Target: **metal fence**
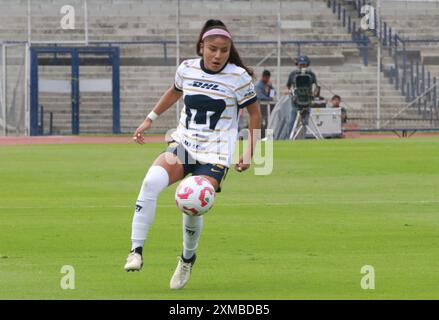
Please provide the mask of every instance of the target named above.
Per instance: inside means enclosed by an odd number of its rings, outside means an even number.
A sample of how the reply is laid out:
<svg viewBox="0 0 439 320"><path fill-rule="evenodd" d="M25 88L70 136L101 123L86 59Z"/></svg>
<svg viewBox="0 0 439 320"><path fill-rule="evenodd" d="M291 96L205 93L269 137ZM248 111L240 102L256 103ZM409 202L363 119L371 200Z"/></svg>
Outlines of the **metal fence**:
<svg viewBox="0 0 439 320"><path fill-rule="evenodd" d="M26 74L28 70L27 55L27 44L8 44L0 43L0 135L24 135L28 134L28 111L27 106L28 104L26 100L28 96L27 91L26 78Z"/></svg>

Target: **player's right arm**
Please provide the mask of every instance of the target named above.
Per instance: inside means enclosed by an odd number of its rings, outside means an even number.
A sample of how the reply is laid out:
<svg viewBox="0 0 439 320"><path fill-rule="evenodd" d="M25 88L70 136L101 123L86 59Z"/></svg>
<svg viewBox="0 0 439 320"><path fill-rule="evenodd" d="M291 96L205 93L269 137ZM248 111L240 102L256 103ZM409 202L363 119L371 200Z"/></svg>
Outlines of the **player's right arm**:
<svg viewBox="0 0 439 320"><path fill-rule="evenodd" d="M152 111L159 116L177 102L184 92L177 90L173 85L165 92L154 107ZM140 144L144 144L144 140L143 133L151 127L153 121L147 116L142 123L136 130L133 136L134 141Z"/></svg>

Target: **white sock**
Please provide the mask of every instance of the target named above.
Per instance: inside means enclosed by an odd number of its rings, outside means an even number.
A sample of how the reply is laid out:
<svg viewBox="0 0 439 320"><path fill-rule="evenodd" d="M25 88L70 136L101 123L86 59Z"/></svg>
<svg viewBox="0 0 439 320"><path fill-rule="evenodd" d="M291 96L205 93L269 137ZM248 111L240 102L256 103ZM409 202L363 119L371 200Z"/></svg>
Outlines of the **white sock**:
<svg viewBox="0 0 439 320"><path fill-rule="evenodd" d="M200 237L203 226L203 216L190 216L186 214L183 214L183 259L191 259L195 253L198 246L198 242Z"/></svg>
<svg viewBox="0 0 439 320"><path fill-rule="evenodd" d="M132 236L131 234L132 245L131 250L132 250L138 247L143 247L150 227L154 220L156 207L157 197L162 190L168 186L169 182L169 177L167 172L162 166L151 166L144 179L142 185L136 204L132 225Z"/></svg>

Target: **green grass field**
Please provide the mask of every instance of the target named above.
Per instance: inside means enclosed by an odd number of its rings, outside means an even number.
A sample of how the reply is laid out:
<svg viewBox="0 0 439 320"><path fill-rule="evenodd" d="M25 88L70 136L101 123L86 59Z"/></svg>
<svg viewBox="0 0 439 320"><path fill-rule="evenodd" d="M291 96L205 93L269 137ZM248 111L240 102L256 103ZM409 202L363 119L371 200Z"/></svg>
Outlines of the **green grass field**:
<svg viewBox="0 0 439 320"><path fill-rule="evenodd" d="M155 222L150 232L144 254L145 264L141 273L124 273L123 267L130 244L131 221L135 202L141 182L148 167L165 145L158 143L141 146L132 144L96 145L52 145L0 146L0 299L439 299L439 138L415 138L406 139L364 140L343 140L276 142L274 146L274 170L270 176L255 176L252 171L240 173L230 171L212 210L207 215L192 279L183 291L174 292L169 289L169 281L182 248L181 215L174 206L175 184L161 194ZM62 290L60 286L62 265L72 265L75 270L75 290ZM360 286L362 275L360 270L366 264L375 268L375 290L363 290Z"/></svg>

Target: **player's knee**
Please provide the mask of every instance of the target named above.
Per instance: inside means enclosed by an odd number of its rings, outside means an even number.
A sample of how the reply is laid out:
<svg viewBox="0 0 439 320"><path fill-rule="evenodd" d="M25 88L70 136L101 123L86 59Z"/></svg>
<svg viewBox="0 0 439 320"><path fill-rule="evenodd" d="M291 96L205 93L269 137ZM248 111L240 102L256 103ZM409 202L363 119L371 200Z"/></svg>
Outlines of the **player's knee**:
<svg viewBox="0 0 439 320"><path fill-rule="evenodd" d="M146 175L143 181L142 187L146 195L152 197L156 197L164 188L168 186L169 180L169 176L167 172L163 167L159 166L151 166Z"/></svg>

